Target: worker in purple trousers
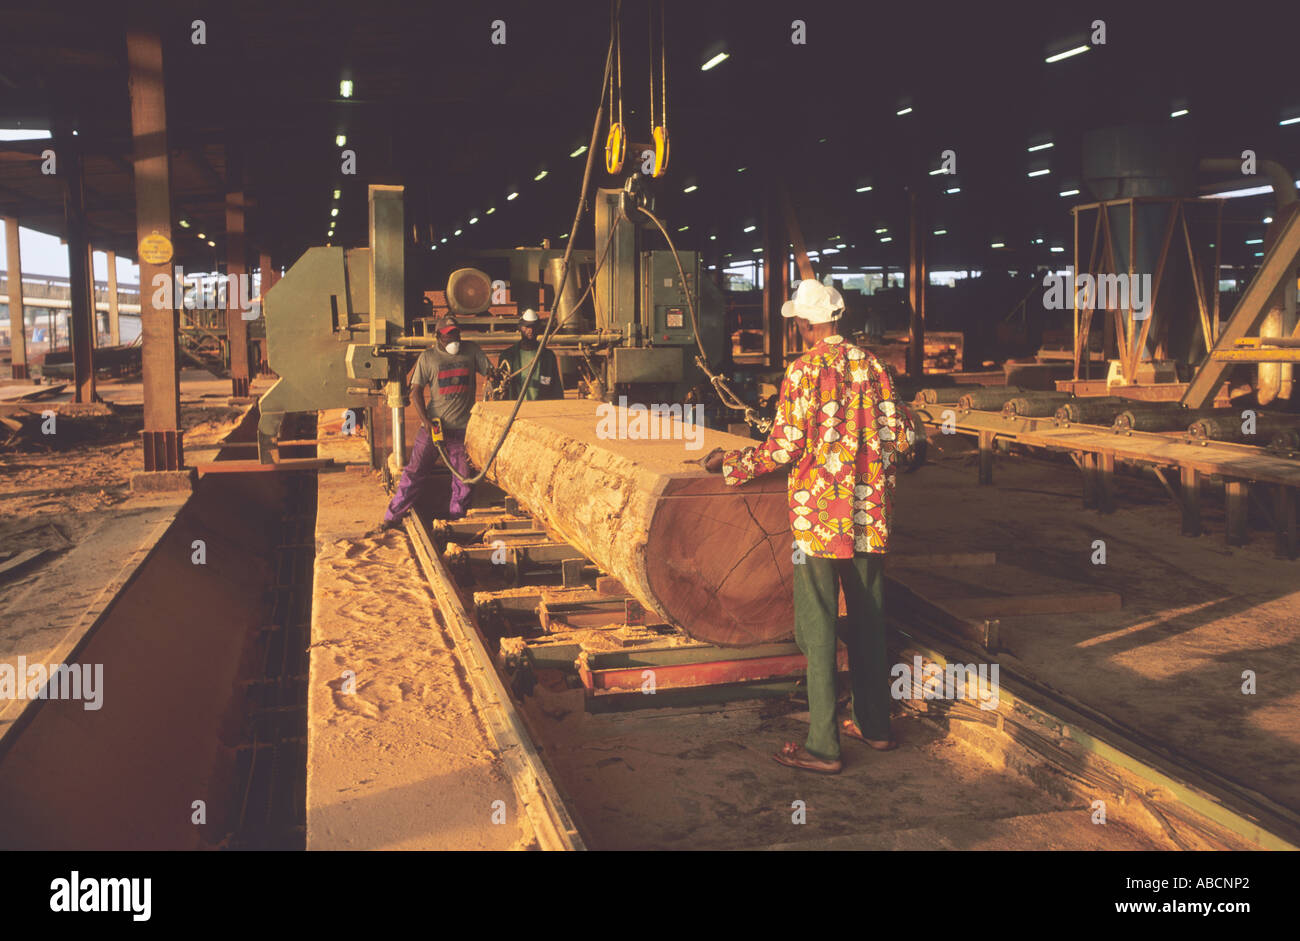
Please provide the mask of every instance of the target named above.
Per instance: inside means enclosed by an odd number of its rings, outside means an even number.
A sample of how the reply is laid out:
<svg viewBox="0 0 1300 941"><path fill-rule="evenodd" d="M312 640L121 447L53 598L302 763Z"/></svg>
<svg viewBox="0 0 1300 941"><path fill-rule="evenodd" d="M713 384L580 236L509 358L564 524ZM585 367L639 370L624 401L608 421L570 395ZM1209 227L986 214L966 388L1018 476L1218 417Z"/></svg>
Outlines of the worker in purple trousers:
<svg viewBox="0 0 1300 941"><path fill-rule="evenodd" d="M381 530L397 528L406 512L414 505L439 463L439 455L431 436L435 420L440 424L443 437L442 446L453 469L464 478L470 476L465 442L465 431L476 394L477 375L490 373L492 367L485 353L473 342L461 341L458 323L450 313L439 321L436 344L423 352L417 361L412 381L411 396L418 409L422 425L416 436L411 455L381 525ZM452 476L448 520L464 517L471 491L470 486ZM427 404L424 396L426 388L430 391Z"/></svg>

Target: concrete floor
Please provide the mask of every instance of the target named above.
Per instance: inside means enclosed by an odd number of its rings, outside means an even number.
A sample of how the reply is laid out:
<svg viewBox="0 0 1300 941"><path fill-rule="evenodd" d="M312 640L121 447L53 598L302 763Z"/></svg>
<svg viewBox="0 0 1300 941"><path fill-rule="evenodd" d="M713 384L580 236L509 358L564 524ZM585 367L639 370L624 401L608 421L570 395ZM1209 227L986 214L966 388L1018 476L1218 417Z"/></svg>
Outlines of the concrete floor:
<svg viewBox="0 0 1300 941"><path fill-rule="evenodd" d="M782 767L770 757L786 741L802 742L807 732L806 713L786 713L787 702L743 702L695 710L675 709L589 715L582 712L581 691L549 693L541 687L528 701L529 720L542 731L546 753L594 849L878 849L996 849L1129 850L1166 848L1145 834L1140 820L1126 821L1124 809L1116 808L1103 826L1093 823L1087 802L1054 798L1016 773L995 768L981 753L919 718L895 718L895 731L903 747L884 755L850 740L843 745L844 771L832 777Z"/></svg>
<svg viewBox="0 0 1300 941"><path fill-rule="evenodd" d="M941 439L929 465L901 481L895 502L898 552L995 551L1000 562L1123 596L1123 608L1114 611L1002 618L1003 661L1294 811L1300 811L1300 562L1275 559L1270 532L1256 529L1248 546L1229 549L1223 539L1222 499L1207 495L1206 534L1192 539L1179 534L1179 511L1152 479L1118 478L1118 511L1107 516L1082 508L1080 475L1070 463L1057 464L1016 456L998 456L993 486L978 486L974 456L967 441ZM1093 542L1105 540L1106 565L1093 565ZM1258 691L1243 694L1243 672L1254 673Z"/></svg>

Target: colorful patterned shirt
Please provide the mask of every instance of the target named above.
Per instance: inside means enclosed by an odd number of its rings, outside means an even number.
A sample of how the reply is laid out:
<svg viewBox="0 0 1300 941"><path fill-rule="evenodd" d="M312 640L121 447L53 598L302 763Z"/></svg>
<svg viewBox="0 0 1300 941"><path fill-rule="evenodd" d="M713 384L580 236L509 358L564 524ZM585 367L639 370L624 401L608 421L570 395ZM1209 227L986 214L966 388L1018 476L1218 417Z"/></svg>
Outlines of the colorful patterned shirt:
<svg viewBox="0 0 1300 941"><path fill-rule="evenodd" d="M791 526L797 545L806 555L824 558L851 558L854 554L887 552L897 456L912 450L916 432L905 411L896 406L891 378L875 357L836 335L824 339L789 365L781 388L773 428L765 444L727 452L722 460L725 484L734 485L789 466L788 490Z"/></svg>

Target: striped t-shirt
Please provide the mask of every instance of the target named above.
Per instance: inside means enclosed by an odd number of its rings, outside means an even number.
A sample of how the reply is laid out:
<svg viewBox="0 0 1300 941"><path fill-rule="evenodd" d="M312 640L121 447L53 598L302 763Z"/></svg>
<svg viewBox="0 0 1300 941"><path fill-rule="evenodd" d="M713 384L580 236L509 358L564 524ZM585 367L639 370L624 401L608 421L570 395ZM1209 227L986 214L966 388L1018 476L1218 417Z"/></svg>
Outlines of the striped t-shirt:
<svg viewBox="0 0 1300 941"><path fill-rule="evenodd" d="M453 356L436 347L427 348L418 359L412 384L428 387L427 414L432 419L440 419L444 428L464 431L474 402L477 383L477 373L488 374L492 368L488 358L477 344L470 341L462 341L458 353Z"/></svg>

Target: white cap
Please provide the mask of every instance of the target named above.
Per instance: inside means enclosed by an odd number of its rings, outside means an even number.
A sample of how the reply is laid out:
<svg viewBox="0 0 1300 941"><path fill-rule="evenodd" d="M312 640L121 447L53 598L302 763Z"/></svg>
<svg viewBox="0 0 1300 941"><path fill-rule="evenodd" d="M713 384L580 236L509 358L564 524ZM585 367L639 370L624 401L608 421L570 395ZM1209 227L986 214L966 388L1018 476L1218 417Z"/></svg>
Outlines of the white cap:
<svg viewBox="0 0 1300 941"><path fill-rule="evenodd" d="M528 308L523 311L520 317L520 321L524 323L535 323L539 322L539 318L535 310Z"/></svg>
<svg viewBox="0 0 1300 941"><path fill-rule="evenodd" d="M841 316L845 304L841 295L835 288L826 286L814 279L805 279L798 284L791 300L784 303L781 312L783 317L788 318L800 317L817 324L833 322Z"/></svg>

